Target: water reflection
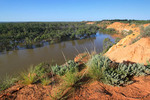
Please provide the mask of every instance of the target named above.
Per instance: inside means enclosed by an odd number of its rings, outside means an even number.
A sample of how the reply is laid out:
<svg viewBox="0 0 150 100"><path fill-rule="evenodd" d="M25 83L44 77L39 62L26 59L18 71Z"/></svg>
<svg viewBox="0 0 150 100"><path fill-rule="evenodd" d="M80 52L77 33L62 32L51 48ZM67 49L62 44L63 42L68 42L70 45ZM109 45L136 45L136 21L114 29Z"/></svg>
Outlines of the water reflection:
<svg viewBox="0 0 150 100"><path fill-rule="evenodd" d="M113 39L110 35L105 34L101 34L97 33L95 38L93 35L91 38L88 38L80 40L74 40L66 41L59 43L49 45L49 42L43 42L39 45L35 45L35 47L32 47L35 49L26 49L10 51L4 54L0 54L0 77L2 77L6 75L6 73L9 74L17 73L23 70L23 69L27 69L31 64L35 65L45 61L51 63L55 62L55 63L59 64L63 64L65 61L63 55L62 57L62 52L63 52L67 59L73 59L78 53L79 52L81 53L87 50L90 52L90 51L94 50L94 46L95 47L97 52L101 52L102 50L103 45L103 41L105 38L109 38L113 41L114 41L114 37ZM34 48L36 47L38 47L38 48ZM41 47L42 46L44 47Z"/></svg>

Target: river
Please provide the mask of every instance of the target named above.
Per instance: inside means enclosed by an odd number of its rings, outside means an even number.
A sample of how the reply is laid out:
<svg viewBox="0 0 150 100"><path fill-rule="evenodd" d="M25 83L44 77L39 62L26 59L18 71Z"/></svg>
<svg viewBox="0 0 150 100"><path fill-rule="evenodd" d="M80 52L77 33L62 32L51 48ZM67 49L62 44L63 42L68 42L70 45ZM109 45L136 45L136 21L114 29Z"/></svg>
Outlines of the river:
<svg viewBox="0 0 150 100"><path fill-rule="evenodd" d="M90 52L94 50L94 46L96 49L97 53L101 52L103 48L103 40L106 38L110 38L114 43L115 38L107 34L103 34L98 32L96 35L90 38L83 39L79 40L74 40L66 41L58 43L47 45L46 45L42 47L31 49L27 49L10 51L0 54L0 76L1 78L7 76L5 75L10 75L18 73L28 68L32 65L36 65L42 62L55 63L59 64L59 65L64 63L65 61L63 56L62 53L62 51L67 60L73 59L78 53L78 52L82 53L86 51L87 50Z"/></svg>

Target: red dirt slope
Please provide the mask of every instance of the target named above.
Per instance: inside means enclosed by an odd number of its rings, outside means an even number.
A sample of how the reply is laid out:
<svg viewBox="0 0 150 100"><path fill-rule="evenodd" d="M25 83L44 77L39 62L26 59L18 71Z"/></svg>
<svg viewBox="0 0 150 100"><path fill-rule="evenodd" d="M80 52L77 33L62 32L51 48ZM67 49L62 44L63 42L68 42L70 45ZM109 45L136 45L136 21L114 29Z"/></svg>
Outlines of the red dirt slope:
<svg viewBox="0 0 150 100"><path fill-rule="evenodd" d="M92 84L83 86L80 90L76 92L74 99L77 100L150 100L150 76L146 76L142 77L134 78L135 83L134 83L130 85L128 85L124 87L115 87L108 85L103 84L98 82L93 82ZM71 100L73 100L72 98Z"/></svg>
<svg viewBox="0 0 150 100"><path fill-rule="evenodd" d="M112 60L118 62L128 61L132 62L141 63L147 64L147 61L150 61L150 38L143 38L141 39L135 43L127 46L125 47L123 47L115 49L115 47L111 48L110 49L105 55L111 59Z"/></svg>
<svg viewBox="0 0 150 100"><path fill-rule="evenodd" d="M150 100L150 76L142 76L140 77L136 77L132 80L134 80L134 83L123 87L115 87L101 83L96 81L97 82L88 83L80 87L80 89L76 90L73 97L69 98L69 100ZM52 100L49 95L51 93L52 89L52 87L50 86L43 86L41 85L35 84L33 85L25 86L17 85L13 86L10 88L4 91L4 94L0 95L0 100Z"/></svg>

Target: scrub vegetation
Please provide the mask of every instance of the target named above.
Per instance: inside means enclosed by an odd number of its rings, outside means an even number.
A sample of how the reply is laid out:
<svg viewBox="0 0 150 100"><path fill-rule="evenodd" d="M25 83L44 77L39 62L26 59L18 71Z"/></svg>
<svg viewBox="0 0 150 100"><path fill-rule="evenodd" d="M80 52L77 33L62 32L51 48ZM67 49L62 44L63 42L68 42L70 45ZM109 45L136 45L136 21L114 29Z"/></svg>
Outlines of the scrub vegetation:
<svg viewBox="0 0 150 100"><path fill-rule="evenodd" d="M133 39L131 44L135 43L136 42L142 38L150 37L150 25L146 27L141 26L140 29L140 35L139 35L134 39Z"/></svg>
<svg viewBox="0 0 150 100"><path fill-rule="evenodd" d="M51 43L53 43L61 41L68 39L78 39L82 37L86 38L92 34L94 34L97 32L98 28L96 25L87 25L86 23L82 22L28 22L25 23L0 23L0 51L18 49L18 46L23 46L26 48L32 48L33 45L37 46L41 46L42 44L42 42L47 41Z"/></svg>

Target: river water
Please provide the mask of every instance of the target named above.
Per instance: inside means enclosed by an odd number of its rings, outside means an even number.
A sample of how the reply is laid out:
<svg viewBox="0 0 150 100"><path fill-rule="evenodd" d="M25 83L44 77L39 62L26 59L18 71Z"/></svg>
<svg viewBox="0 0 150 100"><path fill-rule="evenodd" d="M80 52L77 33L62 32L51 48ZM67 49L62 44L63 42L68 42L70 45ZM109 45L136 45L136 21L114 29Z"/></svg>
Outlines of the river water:
<svg viewBox="0 0 150 100"><path fill-rule="evenodd" d="M59 65L64 63L65 62L64 57L62 54L62 51L65 56L67 60L73 59L78 53L78 52L81 53L85 52L87 50L90 52L94 50L95 47L97 52L97 53L101 52L103 48L103 40L106 38L110 38L114 43L115 38L107 34L97 33L96 34L96 35L90 38L83 39L79 40L74 40L66 41L54 44L46 45L42 47L31 49L16 50L3 53L0 54L0 78L1 78L7 75L10 75L18 73L28 68L32 65L34 65L38 64L42 62L55 63L59 64Z"/></svg>

